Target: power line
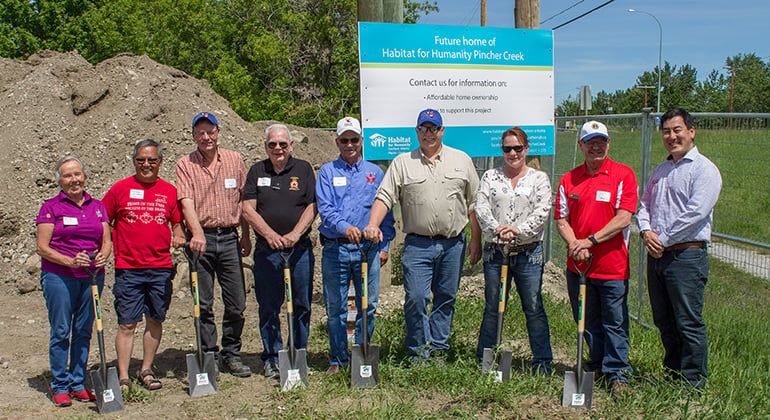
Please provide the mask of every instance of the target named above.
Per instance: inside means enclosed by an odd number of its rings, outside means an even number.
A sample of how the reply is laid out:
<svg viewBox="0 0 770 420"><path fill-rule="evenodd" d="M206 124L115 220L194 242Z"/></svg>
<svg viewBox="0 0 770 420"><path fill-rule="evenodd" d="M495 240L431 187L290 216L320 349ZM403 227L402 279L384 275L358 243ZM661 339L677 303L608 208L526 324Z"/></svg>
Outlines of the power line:
<svg viewBox="0 0 770 420"><path fill-rule="evenodd" d="M615 1L616 0L608 0L608 1L594 8L583 14L564 23L553 28L552 29L552 30L556 30L585 16Z"/></svg>
<svg viewBox="0 0 770 420"><path fill-rule="evenodd" d="M479 11L480 13L480 2L476 2L476 5L470 12L462 21L462 25L465 26L469 25L471 20L476 16L476 12Z"/></svg>
<svg viewBox="0 0 770 420"><path fill-rule="evenodd" d="M584 2L586 0L579 0L579 1L570 6L554 15L540 22L541 25L564 13L569 10L580 4Z"/></svg>

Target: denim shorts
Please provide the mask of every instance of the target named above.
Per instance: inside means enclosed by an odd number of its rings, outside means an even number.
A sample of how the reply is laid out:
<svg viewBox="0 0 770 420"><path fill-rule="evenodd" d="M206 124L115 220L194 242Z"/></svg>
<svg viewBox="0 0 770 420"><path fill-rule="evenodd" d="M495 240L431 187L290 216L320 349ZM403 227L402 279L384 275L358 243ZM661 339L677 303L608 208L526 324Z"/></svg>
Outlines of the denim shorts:
<svg viewBox="0 0 770 420"><path fill-rule="evenodd" d="M170 304L173 286L172 282L175 272L175 268L153 268L149 269L115 269L115 283L113 287L114 303L119 325L133 324L141 321L144 314L148 316L157 322L163 322Z"/></svg>

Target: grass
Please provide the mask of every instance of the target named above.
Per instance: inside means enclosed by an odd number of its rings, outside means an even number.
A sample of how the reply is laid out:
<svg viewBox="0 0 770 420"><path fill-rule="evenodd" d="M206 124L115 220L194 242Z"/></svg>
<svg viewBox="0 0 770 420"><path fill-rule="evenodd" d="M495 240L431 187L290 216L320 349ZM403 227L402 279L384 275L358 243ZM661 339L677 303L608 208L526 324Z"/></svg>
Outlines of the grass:
<svg viewBox="0 0 770 420"><path fill-rule="evenodd" d="M593 410L580 414L561 407L564 371L574 369L575 331L568 304L545 295L545 303L551 325L552 345L558 360L568 361L554 366L554 375L550 377L532 377L528 372L529 353L524 320L517 297L514 293L506 316L504 346L514 352L514 366L510 382L496 383L481 376L475 350L484 302L479 298L458 298L446 365L409 366L404 345L404 317L400 310L379 317L373 342L380 345L379 387L371 390L350 389L349 371L331 378L321 374L311 375L308 389L287 393L271 390L268 406L237 408L237 414L244 417L339 418L343 419L548 418L575 418L579 416L610 419L643 418L770 418L770 401L765 397L770 385L770 334L767 329L767 321L770 317L770 286L766 282L713 259L707 290L705 315L710 337L710 374L707 387L701 394L682 384L664 380L661 365L663 351L657 331L632 323L630 361L635 371L630 380L631 392L625 397L616 400L609 397L606 389L598 385L594 389ZM327 344L324 326L320 322L313 325L311 351L325 351Z"/></svg>

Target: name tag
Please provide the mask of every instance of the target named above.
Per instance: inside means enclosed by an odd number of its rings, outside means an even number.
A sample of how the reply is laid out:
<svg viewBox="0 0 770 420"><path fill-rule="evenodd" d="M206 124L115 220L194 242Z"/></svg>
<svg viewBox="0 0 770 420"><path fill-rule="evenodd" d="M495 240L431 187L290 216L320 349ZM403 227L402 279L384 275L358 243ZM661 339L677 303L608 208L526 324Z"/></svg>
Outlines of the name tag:
<svg viewBox="0 0 770 420"><path fill-rule="evenodd" d="M77 226L78 224L78 219L74 217L65 217L67 216L63 217L63 225L68 226Z"/></svg>
<svg viewBox="0 0 770 420"><path fill-rule="evenodd" d="M268 188L271 184L271 178L269 177L259 177L257 181L257 186L268 186Z"/></svg>
<svg viewBox="0 0 770 420"><path fill-rule="evenodd" d="M609 202L611 197L610 193L606 191L597 191L596 196L596 201L603 202Z"/></svg>
<svg viewBox="0 0 770 420"><path fill-rule="evenodd" d="M130 193L129 194L131 199L143 199L144 197L144 190L134 189L130 189Z"/></svg>
<svg viewBox="0 0 770 420"><path fill-rule="evenodd" d="M237 184L235 179L225 179L224 184L225 188L231 189L233 188L237 188Z"/></svg>
<svg viewBox="0 0 770 420"><path fill-rule="evenodd" d="M333 177L333 185L336 186L346 186L347 182L346 183L347 179L346 177Z"/></svg>

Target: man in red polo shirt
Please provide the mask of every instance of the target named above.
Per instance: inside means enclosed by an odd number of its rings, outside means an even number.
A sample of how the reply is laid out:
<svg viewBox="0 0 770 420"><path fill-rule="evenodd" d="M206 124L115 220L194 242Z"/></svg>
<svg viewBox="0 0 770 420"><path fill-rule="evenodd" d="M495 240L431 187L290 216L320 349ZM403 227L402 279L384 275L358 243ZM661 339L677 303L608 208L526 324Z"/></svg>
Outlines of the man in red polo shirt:
<svg viewBox="0 0 770 420"><path fill-rule="evenodd" d="M597 372L607 380L614 396L627 388L627 377L633 371L627 361L629 346L629 324L627 304L629 269L628 242L629 226L637 204L637 183L632 169L608 158L610 138L606 126L596 121L589 121L583 125L578 143L585 157L585 162L563 176L559 183L554 215L559 233L566 243L568 256L567 273L568 289L574 317L577 322L579 277L574 268L576 262L583 271L588 260L592 256L590 269L587 274L585 337L590 350L589 370Z"/></svg>

